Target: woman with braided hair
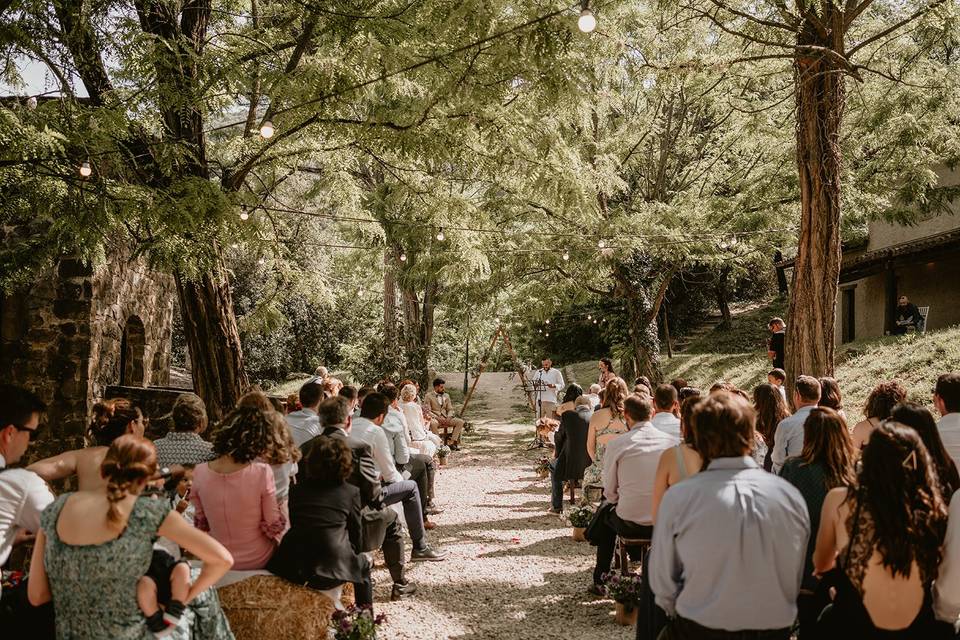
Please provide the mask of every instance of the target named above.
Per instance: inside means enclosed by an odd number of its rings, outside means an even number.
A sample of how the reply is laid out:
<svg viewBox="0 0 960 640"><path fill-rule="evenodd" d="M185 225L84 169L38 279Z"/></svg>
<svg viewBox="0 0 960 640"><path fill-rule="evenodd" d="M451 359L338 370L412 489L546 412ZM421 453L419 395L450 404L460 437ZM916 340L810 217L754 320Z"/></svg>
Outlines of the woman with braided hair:
<svg viewBox="0 0 960 640"><path fill-rule="evenodd" d="M100 469L104 482L99 488L61 495L43 514L33 554L28 592L31 603L36 606L53 600L58 638L107 638L123 640L146 640L154 637L138 604L138 584L150 566L153 554L153 540L159 535L170 539L203 561L203 568L185 596L184 604L188 606L196 599L207 616L194 637L231 638L229 628L212 592L204 593L228 571L232 561L229 552L213 538L193 528L164 501L140 495L157 471L156 454L152 443L138 436L128 434L117 438L106 452Z"/></svg>
<svg viewBox="0 0 960 640"><path fill-rule="evenodd" d="M27 468L36 473L49 483L76 475L78 480L77 486L82 491L105 487L105 481L101 473L101 465L108 449L117 438L130 433L142 438L147 424L141 411L127 399L114 399L97 402L93 407L92 418L87 431L87 448L72 450L34 463Z"/></svg>

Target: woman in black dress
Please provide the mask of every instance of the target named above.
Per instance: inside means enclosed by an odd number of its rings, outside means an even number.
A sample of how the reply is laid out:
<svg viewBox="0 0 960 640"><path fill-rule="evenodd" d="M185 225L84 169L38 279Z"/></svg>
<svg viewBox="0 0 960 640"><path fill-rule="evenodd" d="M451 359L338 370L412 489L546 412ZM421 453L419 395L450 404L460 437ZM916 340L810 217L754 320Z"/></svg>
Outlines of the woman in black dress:
<svg viewBox="0 0 960 640"><path fill-rule="evenodd" d="M360 605L372 605L373 595L369 560L361 552L361 505L359 489L346 481L352 470L352 453L346 443L338 439L326 437L318 437L303 463L307 470L306 479L292 488L289 501L291 527L282 540L268 567L271 572L292 582L320 590L327 590L348 582L354 583L356 603Z"/></svg>

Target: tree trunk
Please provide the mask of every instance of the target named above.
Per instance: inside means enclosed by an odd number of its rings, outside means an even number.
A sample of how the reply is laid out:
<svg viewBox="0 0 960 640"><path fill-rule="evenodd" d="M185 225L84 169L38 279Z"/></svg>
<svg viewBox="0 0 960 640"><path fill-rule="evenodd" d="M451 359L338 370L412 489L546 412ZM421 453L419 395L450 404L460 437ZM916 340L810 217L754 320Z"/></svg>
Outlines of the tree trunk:
<svg viewBox="0 0 960 640"><path fill-rule="evenodd" d="M225 267L221 264L216 273L206 274L194 281L188 281L175 273L185 335L190 355L194 388L206 404L208 415L211 422L221 419L225 413L234 407L241 393L250 384L243 366L241 343Z"/></svg>
<svg viewBox="0 0 960 640"><path fill-rule="evenodd" d="M424 290L422 302L414 288L401 287L404 315L404 341L406 348L406 370L412 376L425 388L429 388L429 363L432 347L435 301L438 286L434 283L430 283Z"/></svg>
<svg viewBox="0 0 960 640"><path fill-rule="evenodd" d="M845 103L845 77L830 57L819 52L808 54L799 49L794 61L797 114L797 156L801 202L800 236L794 270L786 340L786 365L788 386L792 392L793 381L801 374L817 376L833 375L835 321L835 305L838 289L841 253L840 218L841 163L840 132ZM807 18L798 36L800 46L814 46L836 51L843 51L843 28L839 25L826 38L819 35L813 23ZM823 22L832 26L839 11L828 3L823 6Z"/></svg>
<svg viewBox="0 0 960 640"><path fill-rule="evenodd" d="M645 291L639 291L637 295L628 299L628 309L630 326L629 331L631 345L634 377L645 376L649 378L653 384L657 384L662 378L658 324L656 320L656 312L654 310L652 320L649 297ZM627 380L628 388L632 388L632 380Z"/></svg>

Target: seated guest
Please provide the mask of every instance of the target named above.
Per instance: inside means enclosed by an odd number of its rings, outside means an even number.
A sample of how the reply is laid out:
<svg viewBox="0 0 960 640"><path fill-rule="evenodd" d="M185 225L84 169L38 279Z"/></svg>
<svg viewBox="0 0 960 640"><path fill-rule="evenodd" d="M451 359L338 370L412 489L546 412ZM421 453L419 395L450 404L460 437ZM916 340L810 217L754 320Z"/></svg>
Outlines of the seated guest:
<svg viewBox="0 0 960 640"><path fill-rule="evenodd" d="M678 393L674 386L667 384L657 385L653 396L654 414L651 420L654 427L678 439L681 437L680 430Z"/></svg>
<svg viewBox="0 0 960 640"><path fill-rule="evenodd" d="M587 440L587 453L591 460L591 465L584 471L584 486L602 486L603 458L607 444L616 437L628 430L623 413L624 402L628 395L626 385L622 379L616 378L608 384L604 391L603 406L591 416Z"/></svg>
<svg viewBox="0 0 960 640"><path fill-rule="evenodd" d="M212 444L200 437L207 427L207 416L205 406L199 396L191 393L183 393L176 399L171 414L173 431L154 442L159 466L164 467L175 465L196 465L210 460L214 457Z"/></svg>
<svg viewBox="0 0 960 640"><path fill-rule="evenodd" d="M431 424L431 430L439 435L439 428L445 426L453 429L449 442L451 450L459 450L461 436L465 423L461 418L456 417L450 397L445 391L445 380L438 378L433 381L433 389L425 395L424 401Z"/></svg>
<svg viewBox="0 0 960 640"><path fill-rule="evenodd" d="M767 452L762 467L769 472L772 468L772 455L776 429L780 422L791 415L783 394L779 392L776 386L769 384L761 384L754 389L753 396L753 403L756 414L756 433L760 435L767 447Z"/></svg>
<svg viewBox="0 0 960 640"><path fill-rule="evenodd" d="M866 401L864 411L866 419L855 425L852 431L852 438L855 449L858 451L864 447L869 439L871 432L885 420L889 418L894 407L905 400L907 394L906 390L899 381L893 380L879 383L873 388Z"/></svg>
<svg viewBox="0 0 960 640"><path fill-rule="evenodd" d="M359 488L346 482L352 471L352 455L350 447L342 439L319 438L302 464L308 468L305 481L291 490L290 505L291 527L268 565L270 571L296 584L320 590L332 589L347 581L353 583L356 602L358 606L373 606L373 588L370 575L371 563L363 552L361 520L361 502Z"/></svg>
<svg viewBox="0 0 960 640"><path fill-rule="evenodd" d="M768 373L767 377L768 383L776 389L780 394L785 402L787 402L786 389L785 385L786 379L786 374L784 370L780 368L775 368Z"/></svg>
<svg viewBox="0 0 960 640"><path fill-rule="evenodd" d="M812 410L804 423L804 448L800 456L788 458L779 474L798 489L805 500L811 523L811 534L806 547L804 576L798 601L800 637L815 637L814 625L825 603L818 603L814 596L818 581L813 574L813 556L823 503L828 491L837 487L853 486L855 480L854 465L856 455L844 420L833 409L819 407Z"/></svg>
<svg viewBox="0 0 960 640"><path fill-rule="evenodd" d="M685 400L681 408L680 430L682 435L682 440L673 447L664 451L660 456L656 472L653 491L652 506L653 523L655 524L658 510L664 494L669 487L701 471L703 460L694 447L695 438L692 416L700 400L700 397L692 397Z"/></svg>
<svg viewBox="0 0 960 640"><path fill-rule="evenodd" d="M678 394L678 402L682 405L685 400L690 397L700 397L701 393L700 389L692 387L683 387Z"/></svg>
<svg viewBox="0 0 960 640"><path fill-rule="evenodd" d="M754 444L754 411L748 402L733 394L718 392L701 401L693 415L695 446L705 461L706 470L667 490L660 505L651 551L650 582L658 604L671 616L668 638L679 640L707 638L762 638L766 640L788 640L797 612L796 604L804 565L802 552L810 534L809 519L802 495L786 481L759 468L749 454Z"/></svg>
<svg viewBox="0 0 960 640"><path fill-rule="evenodd" d="M836 487L825 497L814 557L815 570L831 581L836 593L831 608L822 614L814 637L829 640L844 638L943 638L933 615L930 590L937 573L947 524L947 508L937 486L933 465L920 437L913 429L886 422L875 429L862 452L856 487Z"/></svg>
<svg viewBox="0 0 960 640"><path fill-rule="evenodd" d="M649 378L645 376L640 376L635 379L634 383L634 387L642 386L647 388L647 395L652 396L653 391L653 387L651 382Z"/></svg>
<svg viewBox="0 0 960 640"><path fill-rule="evenodd" d="M941 439L950 457L960 466L960 373L947 373L938 377L934 391L934 404L941 417L938 423Z"/></svg>
<svg viewBox="0 0 960 640"><path fill-rule="evenodd" d="M323 391L327 398L336 396L343 387L343 382L336 378L330 377L322 382Z"/></svg>
<svg viewBox="0 0 960 640"><path fill-rule="evenodd" d="M684 388L688 388L688 384L686 380L682 378L674 378L670 383L675 389L679 398L679 395Z"/></svg>
<svg viewBox="0 0 960 640"><path fill-rule="evenodd" d="M794 414L785 418L778 424L774 434L774 449L771 455L773 472L778 473L788 457L801 455L803 447L803 425L808 415L817 405L820 399L821 391L819 380L811 376L800 376L796 382L793 401L796 410Z"/></svg>
<svg viewBox="0 0 960 640"><path fill-rule="evenodd" d="M360 417L360 410L362 403L366 396L375 391L373 387L364 386L358 390L355 405L354 403L353 418L355 419Z"/></svg>
<svg viewBox="0 0 960 640"><path fill-rule="evenodd" d="M890 415L890 420L899 424L912 428L917 432L927 449L937 476L941 494L947 502L960 487L960 476L956 465L947 452L937 428L935 419L932 413L924 406L914 403L905 402L895 406Z"/></svg>
<svg viewBox="0 0 960 640"><path fill-rule="evenodd" d="M817 406L833 409L846 421L846 418L842 403L842 397L839 385L834 378L826 377L821 377L819 380L821 387L821 396Z"/></svg>
<svg viewBox="0 0 960 640"><path fill-rule="evenodd" d="M594 383L589 388L589 393L585 395L591 402L590 406L593 411L598 410L601 405L601 400L600 396L602 389L601 385Z"/></svg>
<svg viewBox="0 0 960 640"><path fill-rule="evenodd" d="M652 407L649 401L631 395L624 402L624 414L630 431L615 438L607 445L604 460L603 478L604 498L607 503L591 530L591 542L597 546L597 557L591 593L599 594L603 575L610 571L617 535L633 538L652 538L653 521L652 500L657 466L662 452L676 444L677 440L657 429L650 422Z"/></svg>
<svg viewBox="0 0 960 640"><path fill-rule="evenodd" d="M157 470L156 456L153 444L139 436L125 435L112 442L101 463L105 485L59 496L44 513L34 549L28 588L30 601L37 605L53 600L58 638L152 638L137 602L137 584L152 562L154 539L159 535L171 540L204 562L202 570L187 592L184 605L196 601L195 615L207 617L197 621L197 627L206 629L212 637L229 637L229 627L213 596L205 593L229 570L232 560L228 551L214 539L192 527L164 501L140 495Z"/></svg>
<svg viewBox="0 0 960 640"><path fill-rule="evenodd" d="M583 395L583 391L581 387L575 383L571 383L567 388L560 404L555 409L555 414L559 419L565 412L574 410L576 406L576 402L579 397Z"/></svg>
<svg viewBox="0 0 960 640"><path fill-rule="evenodd" d="M3 383L0 387L0 567L6 563L15 545L40 531L41 513L55 500L43 479L27 469L6 469L19 461L39 432L40 418L47 408L37 396L27 390ZM13 637L45 637L52 628L52 611L32 609L27 602L25 583L5 593L0 592L3 604L0 608L0 628Z"/></svg>
<svg viewBox="0 0 960 640"><path fill-rule="evenodd" d="M28 467L49 483L76 475L78 480L78 488L82 491L91 490L105 486L105 481L101 475L99 469L109 447L113 441L125 434L132 434L142 437L145 429L145 422L142 412L125 399L115 399L96 403L93 408L93 418L88 428L88 441L95 444L83 449L69 451L34 463Z"/></svg>
<svg viewBox="0 0 960 640"><path fill-rule="evenodd" d="M586 444L590 418L593 412L591 401L587 396L581 396L577 399L574 411L564 411L555 438L554 460L551 465L552 482L551 497L551 511L558 514L562 511L564 482L576 483L582 480L585 469L591 464L586 449Z"/></svg>
<svg viewBox="0 0 960 640"><path fill-rule="evenodd" d="M278 436L288 433L283 417L272 409L268 411L254 402L241 399L241 403L226 416L213 435L214 451L219 457L194 469L192 500L195 509L195 526L209 532L232 553L236 570L265 569L288 525L287 519L277 500L274 474L269 464L257 460L271 457L287 444Z"/></svg>
<svg viewBox="0 0 960 640"><path fill-rule="evenodd" d="M920 331L924 322L923 317L920 313L918 307L910 301L907 296L899 296L895 314L895 324L891 331L892 335L902 335L906 334L909 328L913 327L916 331Z"/></svg>
<svg viewBox="0 0 960 640"><path fill-rule="evenodd" d="M417 484L421 499L424 527L429 530L435 528L435 524L428 519L428 514L441 512L433 503L434 493L435 471L432 457L410 449L409 445L410 437L407 422L399 403L399 393L396 386L390 383L380 384L380 392L386 396L389 402L387 417L381 426L387 433L389 446L397 468Z"/></svg>
<svg viewBox="0 0 960 640"><path fill-rule="evenodd" d="M387 397L374 391L366 396L361 406L361 417L352 421L351 437L368 445L372 451L377 471L383 484L383 500L386 505L402 503L404 515L413 545L411 557L412 561L436 561L445 559L445 553L430 548L427 544L421 502L421 498L417 484L411 480L405 480L398 470L390 450L386 433L381 427L387 415L389 404Z"/></svg>
<svg viewBox="0 0 960 640"><path fill-rule="evenodd" d="M415 449L420 453L432 458L442 443L440 437L429 431L429 425L425 419L421 406L417 399L417 390L413 384L407 384L400 388L400 406L403 412L409 432L411 448Z"/></svg>
<svg viewBox="0 0 960 640"><path fill-rule="evenodd" d="M344 442L350 448L352 455L352 469L347 481L358 489L361 505L361 548L365 553L379 549L383 552L384 561L394 582L390 600L399 600L405 595L412 595L417 589L415 584L406 579L404 571L405 556L403 538L403 529L395 511L384 506L383 491L371 446L349 435L352 430L352 417L350 411L350 401L344 394L324 401L318 410L324 429L322 435L311 440L302 447L305 458L309 457L311 449L328 438ZM298 485L309 481L310 475L308 468L303 468L298 476Z"/></svg>
<svg viewBox="0 0 960 640"><path fill-rule="evenodd" d="M338 395L346 398L350 403L349 409L351 414L358 407L359 403L358 397L359 395L359 391L356 386L346 385L339 390Z"/></svg>
<svg viewBox="0 0 960 640"><path fill-rule="evenodd" d="M317 410L325 395L322 385L311 381L301 386L298 397L301 409L288 414L285 418L295 445L299 448L306 442L319 435L322 431Z"/></svg>

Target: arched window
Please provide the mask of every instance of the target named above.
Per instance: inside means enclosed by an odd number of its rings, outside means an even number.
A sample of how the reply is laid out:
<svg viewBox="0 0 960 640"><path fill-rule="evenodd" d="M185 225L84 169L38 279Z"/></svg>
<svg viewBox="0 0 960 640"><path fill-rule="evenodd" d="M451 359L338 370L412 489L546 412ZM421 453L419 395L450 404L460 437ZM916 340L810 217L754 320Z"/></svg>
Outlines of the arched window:
<svg viewBox="0 0 960 640"><path fill-rule="evenodd" d="M120 385L141 387L145 385L144 357L145 353L145 329L142 320L137 316L130 316L127 321L122 334L120 360Z"/></svg>

